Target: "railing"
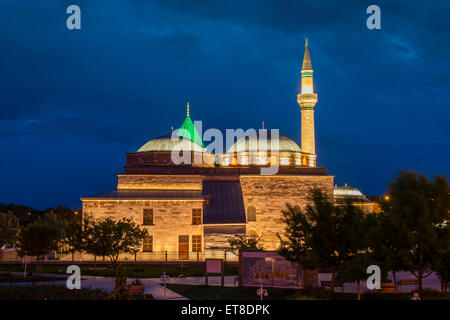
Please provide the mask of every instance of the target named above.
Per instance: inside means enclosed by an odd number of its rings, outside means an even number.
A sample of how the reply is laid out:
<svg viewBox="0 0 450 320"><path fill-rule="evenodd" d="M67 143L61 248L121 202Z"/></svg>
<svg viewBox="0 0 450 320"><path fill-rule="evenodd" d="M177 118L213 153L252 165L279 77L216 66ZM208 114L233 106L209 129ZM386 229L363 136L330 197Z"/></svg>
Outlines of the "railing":
<svg viewBox="0 0 450 320"><path fill-rule="evenodd" d="M210 250L206 252L189 252L169 251L147 252L139 252L135 255L129 254L120 255L118 260L122 262L131 261L143 261L166 262L178 262L182 261L191 262L202 262L209 258L224 259L224 262L238 262L238 256L228 251L215 250L213 251ZM107 257L94 257L93 255L82 253L76 253L73 255L70 253L61 253L55 255L55 260L70 261L86 261L107 262L111 260Z"/></svg>

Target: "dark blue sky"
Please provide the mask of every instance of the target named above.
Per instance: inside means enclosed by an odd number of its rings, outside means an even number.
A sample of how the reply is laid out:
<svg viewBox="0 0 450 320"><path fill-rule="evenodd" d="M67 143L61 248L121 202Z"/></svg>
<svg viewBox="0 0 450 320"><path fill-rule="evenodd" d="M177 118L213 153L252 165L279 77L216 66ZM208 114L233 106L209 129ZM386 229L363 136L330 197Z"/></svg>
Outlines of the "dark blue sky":
<svg viewBox="0 0 450 320"><path fill-rule="evenodd" d="M116 174L122 172L126 153L134 151L153 137L170 133L170 126L178 127L184 121L186 100L190 101L192 119L203 120L203 128L259 128L264 119L266 128L279 128L281 133L299 142L300 132L300 113L296 98L300 83L300 71L304 50L304 36L308 37L319 102L316 106L316 145L319 165L327 168L338 184L349 183L369 194L381 193L401 168L418 170L428 175L449 174L450 136L449 132L450 70L450 1L316 1L260 0L256 1L210 0L101 1L97 0L46 1L0 0L0 170L0 202L24 204L38 208L52 207L59 204L80 207L79 197L115 189ZM82 31L69 31L66 27L66 7L71 4L80 5L82 13ZM381 6L382 29L371 31L366 28L366 7L372 4Z"/></svg>

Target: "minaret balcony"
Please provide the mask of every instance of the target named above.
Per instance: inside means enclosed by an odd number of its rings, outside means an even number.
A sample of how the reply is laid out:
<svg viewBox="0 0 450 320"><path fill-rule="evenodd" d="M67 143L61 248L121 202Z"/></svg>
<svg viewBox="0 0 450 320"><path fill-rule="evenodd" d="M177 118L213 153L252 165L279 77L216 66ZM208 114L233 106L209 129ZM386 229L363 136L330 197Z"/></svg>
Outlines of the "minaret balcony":
<svg viewBox="0 0 450 320"><path fill-rule="evenodd" d="M311 109L314 107L318 100L317 94L313 93L304 93L302 94L298 94L297 96L297 100L300 105L303 109Z"/></svg>

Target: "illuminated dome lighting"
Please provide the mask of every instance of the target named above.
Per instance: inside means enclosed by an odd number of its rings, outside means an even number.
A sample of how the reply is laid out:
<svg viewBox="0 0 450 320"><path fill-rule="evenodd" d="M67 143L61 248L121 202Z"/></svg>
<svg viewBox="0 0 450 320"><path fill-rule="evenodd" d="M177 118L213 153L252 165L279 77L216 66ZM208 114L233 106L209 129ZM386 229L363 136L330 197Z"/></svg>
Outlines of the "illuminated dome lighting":
<svg viewBox="0 0 450 320"><path fill-rule="evenodd" d="M264 146L267 151L280 152L301 152L300 147L294 141L287 137L280 134L279 137L278 150L271 150L271 132L267 130L267 137L263 136L259 137L259 131L258 133L245 136L240 139L234 144L232 145L228 151L228 153L253 152L259 152L264 151Z"/></svg>
<svg viewBox="0 0 450 320"><path fill-rule="evenodd" d="M168 151L178 150L181 151L185 151L204 152L205 150L200 146L196 143L180 136L178 141L177 139L172 140L170 135L166 135L153 139L149 141L140 148L137 152Z"/></svg>
<svg viewBox="0 0 450 320"><path fill-rule="evenodd" d="M337 197L364 197L364 195L357 189L346 184L343 186L335 186L334 191L334 196Z"/></svg>

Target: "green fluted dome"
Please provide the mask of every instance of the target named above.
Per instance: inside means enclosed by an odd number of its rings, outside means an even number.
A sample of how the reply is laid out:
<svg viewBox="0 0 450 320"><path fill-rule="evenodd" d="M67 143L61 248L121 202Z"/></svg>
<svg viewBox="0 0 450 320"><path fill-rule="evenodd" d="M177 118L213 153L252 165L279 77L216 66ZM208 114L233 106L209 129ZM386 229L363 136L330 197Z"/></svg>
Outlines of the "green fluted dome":
<svg viewBox="0 0 450 320"><path fill-rule="evenodd" d="M187 115L185 119L177 133L178 136L184 137L194 142L203 148L205 147L202 140L195 127L189 115Z"/></svg>
<svg viewBox="0 0 450 320"><path fill-rule="evenodd" d="M177 137L180 138L176 140L177 136L174 136L175 141L171 139L171 135L166 135L153 139L149 141L140 148L137 152L163 151L171 151L175 150L186 151L204 152L204 149L196 143L189 140L183 137Z"/></svg>
<svg viewBox="0 0 450 320"><path fill-rule="evenodd" d="M187 103L187 115L180 128L173 133L173 138L171 135L163 136L153 139L148 142L140 148L137 152L162 151L171 151L175 150L184 151L190 151L203 152L205 151L205 147L202 140L191 119L189 113L189 103ZM180 139L175 139L178 137Z"/></svg>

